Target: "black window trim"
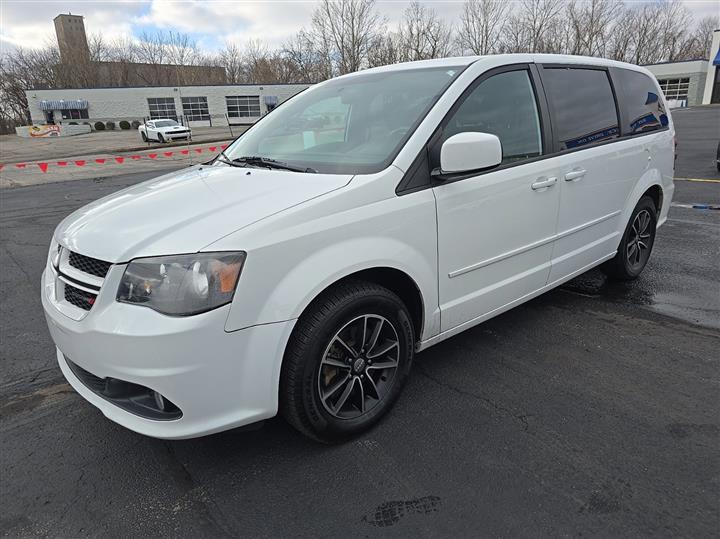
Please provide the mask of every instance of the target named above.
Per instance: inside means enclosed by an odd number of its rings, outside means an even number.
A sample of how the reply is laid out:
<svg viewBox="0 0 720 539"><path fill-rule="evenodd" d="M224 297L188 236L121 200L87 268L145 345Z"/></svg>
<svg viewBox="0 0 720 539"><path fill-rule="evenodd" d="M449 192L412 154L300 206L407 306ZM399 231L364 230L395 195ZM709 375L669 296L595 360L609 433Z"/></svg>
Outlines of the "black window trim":
<svg viewBox="0 0 720 539"><path fill-rule="evenodd" d="M639 137L655 135L670 129L669 124L657 130L630 134L625 126L628 112L620 98L627 99L622 83L617 73L620 70L637 71L621 67L586 64L544 63L524 63L507 65L488 70L477 77L462 93L443 118L440 123L400 181L395 190L397 196L401 196L441 185L536 162L555 157L608 145ZM516 70L529 70L540 116L543 150L540 156L481 170L451 174L440 177L431 177L429 182L421 186L407 188L421 164L422 159L429 159L430 149L441 140L442 130L452 115L475 87L488 78L496 74ZM587 69L606 71L612 92L619 124L619 137L591 145L562 150L558 150L560 143L556 139L553 127L556 122L543 84L542 71L545 68Z"/></svg>
<svg viewBox="0 0 720 539"><path fill-rule="evenodd" d="M482 73L469 84L443 117L438 126L421 149L418 156L413 162L397 186L395 192L399 196L449 183L475 177L489 173L539 161L553 154L548 152L553 136L546 95L535 63L523 62L496 67ZM523 160L507 163L485 169L441 175L434 172L429 161L432 150L442 139L442 132L456 111L474 90L483 82L492 76L513 71L527 71L534 92L540 124L542 151L541 155ZM423 159L428 159L428 169L431 174L429 181L426 185L408 188Z"/></svg>

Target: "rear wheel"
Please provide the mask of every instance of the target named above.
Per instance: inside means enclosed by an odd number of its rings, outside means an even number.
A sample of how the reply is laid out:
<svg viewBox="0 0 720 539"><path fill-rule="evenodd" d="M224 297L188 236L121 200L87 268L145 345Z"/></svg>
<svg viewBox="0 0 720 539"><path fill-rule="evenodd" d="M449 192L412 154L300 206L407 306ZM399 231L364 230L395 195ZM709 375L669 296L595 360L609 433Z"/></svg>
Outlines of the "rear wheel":
<svg viewBox="0 0 720 539"><path fill-rule="evenodd" d="M657 220L657 211L653 200L648 196L643 196L638 203L633 211L617 252L614 258L601 265L600 269L610 277L619 280L633 280L639 276L648 262L654 243Z"/></svg>
<svg viewBox="0 0 720 539"><path fill-rule="evenodd" d="M286 350L281 376L280 391L280 408L282 414L290 424L302 433L319 441L330 442L344 439L370 428L389 410L402 389L410 369L414 353L414 332L407 309L401 300L390 290L372 283L357 281L342 284L325 293L316 300L298 322Z"/></svg>
<svg viewBox="0 0 720 539"><path fill-rule="evenodd" d="M148 141L148 139L145 133L146 132L141 132L141 136L143 141L146 142Z"/></svg>

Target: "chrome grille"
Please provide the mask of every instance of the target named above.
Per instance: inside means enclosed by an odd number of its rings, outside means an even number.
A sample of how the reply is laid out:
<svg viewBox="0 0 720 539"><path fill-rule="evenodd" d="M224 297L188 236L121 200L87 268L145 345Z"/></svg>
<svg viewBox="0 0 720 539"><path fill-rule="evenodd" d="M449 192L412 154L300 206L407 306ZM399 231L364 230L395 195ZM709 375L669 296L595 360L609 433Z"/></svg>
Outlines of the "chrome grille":
<svg viewBox="0 0 720 539"><path fill-rule="evenodd" d="M73 267L81 271L101 278L105 277L112 263L90 257L73 252L69 252L68 264Z"/></svg>

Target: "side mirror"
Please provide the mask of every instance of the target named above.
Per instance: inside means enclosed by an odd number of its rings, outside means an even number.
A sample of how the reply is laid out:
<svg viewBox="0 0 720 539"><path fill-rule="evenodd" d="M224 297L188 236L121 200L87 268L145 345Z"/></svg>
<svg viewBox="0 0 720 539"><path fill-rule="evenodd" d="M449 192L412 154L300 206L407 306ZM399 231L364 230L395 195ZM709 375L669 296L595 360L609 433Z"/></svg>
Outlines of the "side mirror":
<svg viewBox="0 0 720 539"><path fill-rule="evenodd" d="M492 134L475 132L463 132L452 136L443 143L440 154L441 174L465 172L490 168L499 165L502 160L502 150L501 143L498 137Z"/></svg>

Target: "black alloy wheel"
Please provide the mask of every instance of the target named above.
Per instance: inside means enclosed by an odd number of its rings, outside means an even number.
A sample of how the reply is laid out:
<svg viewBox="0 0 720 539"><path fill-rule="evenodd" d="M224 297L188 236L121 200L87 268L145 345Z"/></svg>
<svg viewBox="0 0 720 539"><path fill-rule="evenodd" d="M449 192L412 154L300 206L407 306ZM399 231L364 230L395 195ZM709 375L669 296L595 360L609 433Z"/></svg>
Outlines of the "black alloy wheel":
<svg viewBox="0 0 720 539"><path fill-rule="evenodd" d="M322 442L340 441L365 431L377 422L392 406L407 379L414 355L415 333L407 308L395 293L377 284L358 280L341 283L326 291L313 301L297 322L287 345L281 373L279 400L281 413L291 425L305 435Z"/></svg>
<svg viewBox="0 0 720 539"><path fill-rule="evenodd" d="M647 264L651 254L655 238L657 222L657 211L653 199L648 196L643 196L634 209L615 256L600 266L601 270L610 277L617 280L627 281L635 279L641 274Z"/></svg>

